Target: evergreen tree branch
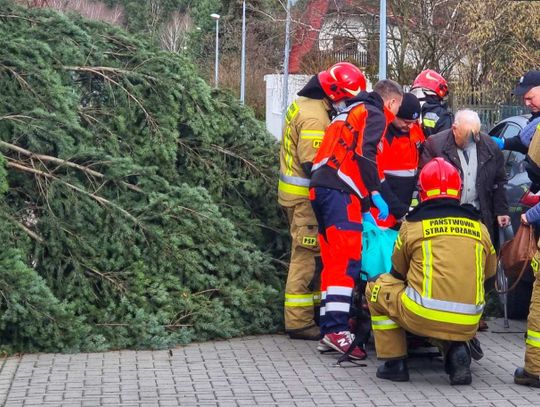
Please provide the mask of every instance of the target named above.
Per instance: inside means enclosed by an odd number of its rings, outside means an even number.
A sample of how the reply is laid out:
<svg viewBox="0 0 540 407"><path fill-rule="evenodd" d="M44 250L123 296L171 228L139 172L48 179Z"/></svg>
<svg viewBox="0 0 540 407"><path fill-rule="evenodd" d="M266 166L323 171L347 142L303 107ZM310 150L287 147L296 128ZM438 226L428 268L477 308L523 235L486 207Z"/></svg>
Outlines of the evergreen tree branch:
<svg viewBox="0 0 540 407"><path fill-rule="evenodd" d="M0 145L6 148L24 155L32 159L37 159L41 161L47 162L51 162L63 166L65 166L77 169L95 177L105 179L105 175L89 168L67 160L57 158L52 156L39 154L33 152L25 149L13 144L5 142L0 140ZM128 182L121 181L121 183L130 189L136 192L143 192L142 189L135 185L127 183Z"/></svg>
<svg viewBox="0 0 540 407"><path fill-rule="evenodd" d="M24 225L11 216L4 212L0 213L3 217L11 222L27 234L33 239L40 243L40 244L44 244L45 243L44 239Z"/></svg>
<svg viewBox="0 0 540 407"><path fill-rule="evenodd" d="M70 70L80 71L93 73L100 76L107 81L117 86L123 90L129 98L133 100L141 109L145 115L146 119L150 126L156 132L158 128L157 124L153 118L148 112L143 105L141 101L130 92L121 84L99 70L100 67L78 67L62 66L62 68L69 71Z"/></svg>
<svg viewBox="0 0 540 407"><path fill-rule="evenodd" d="M211 144L210 146L218 151L230 156L238 159L260 174L267 182L271 182L271 179L265 174L252 162L236 153L232 151L215 144Z"/></svg>
<svg viewBox="0 0 540 407"><path fill-rule="evenodd" d="M157 78L152 76L140 73L135 71L103 66L92 67L84 66L63 66L62 68L66 70L81 72L91 72L95 73L96 71L105 72L109 72L115 74L119 74L136 76L140 76L153 81L157 81Z"/></svg>
<svg viewBox="0 0 540 407"><path fill-rule="evenodd" d="M139 225L140 223L138 219L127 211L116 204L102 197L86 191L74 185L62 180L54 175L32 168L26 166L21 164L15 160L8 157L6 157L8 160L6 164L8 167L23 171L32 173L48 178L53 179L78 192L88 196L98 202L107 206L113 207L121 212L135 223Z"/></svg>

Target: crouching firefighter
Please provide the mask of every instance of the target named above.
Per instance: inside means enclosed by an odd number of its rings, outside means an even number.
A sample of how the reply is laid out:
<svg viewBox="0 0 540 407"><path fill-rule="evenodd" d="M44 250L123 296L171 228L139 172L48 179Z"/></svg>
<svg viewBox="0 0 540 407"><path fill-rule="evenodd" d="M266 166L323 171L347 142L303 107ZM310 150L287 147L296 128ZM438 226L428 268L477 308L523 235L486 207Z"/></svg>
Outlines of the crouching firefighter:
<svg viewBox="0 0 540 407"><path fill-rule="evenodd" d="M442 158L435 158L424 166L419 176L420 205L409 214L401 227L393 252L391 273L381 275L375 282L368 282L366 296L371 314L377 357L386 361L377 370L377 377L394 381L407 381L409 377L406 361L407 355L406 331L429 338L432 344L438 347L445 359L445 370L452 385L470 384L472 379L470 370L471 354L468 343L476 334L484 306L484 281L495 275L497 258L487 228L481 223L479 213L467 206L460 206L461 180L456 169Z"/></svg>
<svg viewBox="0 0 540 407"><path fill-rule="evenodd" d="M350 331L349 322L353 289L360 275L362 244L362 221L375 222L369 211L371 202L379 209L381 219L388 217L388 206L380 194L380 183L376 161L377 148L388 124L394 119L402 100L402 90L398 84L390 80L381 80L374 87L374 92L362 93L348 109L337 116L327 129L322 143L313 163L310 191L310 198L319 226L319 241L323 266L321 281L321 291L322 297L320 313L322 339L319 351L323 345L345 354L350 349L349 357L357 360L365 358L366 354L360 347L352 346L354 338Z"/></svg>

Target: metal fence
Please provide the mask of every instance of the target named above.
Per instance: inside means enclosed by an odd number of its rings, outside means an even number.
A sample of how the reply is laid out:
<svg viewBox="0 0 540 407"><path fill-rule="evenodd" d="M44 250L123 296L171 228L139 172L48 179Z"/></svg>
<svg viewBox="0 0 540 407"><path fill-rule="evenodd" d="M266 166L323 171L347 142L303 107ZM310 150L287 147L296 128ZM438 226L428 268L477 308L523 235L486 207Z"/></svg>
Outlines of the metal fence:
<svg viewBox="0 0 540 407"><path fill-rule="evenodd" d="M458 109L468 108L477 112L480 118L482 125L482 129L486 131L492 128L499 121L508 117L530 113L525 106L515 105L461 105L455 107Z"/></svg>

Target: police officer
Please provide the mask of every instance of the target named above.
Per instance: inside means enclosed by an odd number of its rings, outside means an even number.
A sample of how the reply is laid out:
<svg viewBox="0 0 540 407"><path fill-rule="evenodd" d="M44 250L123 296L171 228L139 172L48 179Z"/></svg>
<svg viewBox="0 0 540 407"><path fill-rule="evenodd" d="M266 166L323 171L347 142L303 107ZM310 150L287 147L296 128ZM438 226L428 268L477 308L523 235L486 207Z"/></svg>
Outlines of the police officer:
<svg viewBox="0 0 540 407"><path fill-rule="evenodd" d="M466 342L472 339L476 333L484 305L484 280L495 275L497 258L487 228L481 222L477 212L459 204L462 180L454 166L439 157L426 164L419 175L420 205L411 212L401 226L392 257L392 271L367 284L366 296L371 314L377 357L386 361L377 369L377 377L394 381L407 381L409 377L406 361L407 348L405 331L431 339L445 357L445 368L453 385L471 383L470 352Z"/></svg>
<svg viewBox="0 0 540 407"><path fill-rule="evenodd" d="M381 219L388 217L388 206L380 194L380 183L376 160L378 145L388 125L394 118L401 104L403 92L398 84L390 80L381 80L374 87L374 92L365 93L345 111L336 117L327 130L321 147L315 158L310 186L310 197L319 225L319 240L323 264L321 284L322 299L321 308L321 331L324 335L323 344L341 353L346 353L354 340L348 325L352 293L355 283L359 276L361 267L362 221L375 222L369 211L372 202L379 209ZM350 358L363 359L367 355L357 346L350 354Z"/></svg>
<svg viewBox="0 0 540 407"><path fill-rule="evenodd" d="M447 82L443 76L431 69L428 69L423 71L417 76L412 85L411 92L419 99L422 108L421 115L421 126L426 138L441 131L450 129L453 121L453 115L448 109L445 99L449 91Z"/></svg>
<svg viewBox="0 0 540 407"><path fill-rule="evenodd" d="M280 150L280 171L278 191L278 201L287 213L292 241L291 258L285 291L285 329L291 338L298 339L316 340L320 338L320 331L314 320L314 309L320 302L319 282L320 267L319 246L317 240L317 223L309 199L309 185L313 158L322 142L325 130L334 111L344 104L345 99L355 96L366 87L366 80L360 69L349 63L344 62L336 64L329 69L313 76L303 89L298 93L299 97L290 106L286 114L282 142ZM317 264L319 271L316 273Z"/></svg>

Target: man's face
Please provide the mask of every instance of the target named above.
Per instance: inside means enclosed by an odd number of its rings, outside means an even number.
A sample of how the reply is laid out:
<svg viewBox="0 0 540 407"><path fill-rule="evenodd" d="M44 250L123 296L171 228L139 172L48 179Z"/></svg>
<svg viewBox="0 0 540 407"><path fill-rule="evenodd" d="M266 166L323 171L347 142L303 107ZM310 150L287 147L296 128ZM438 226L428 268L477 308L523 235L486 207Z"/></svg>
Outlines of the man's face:
<svg viewBox="0 0 540 407"><path fill-rule="evenodd" d="M386 108L390 110L393 114L395 116L399 110L400 107L403 99L401 96L396 95L396 96L386 100L385 104Z"/></svg>
<svg viewBox="0 0 540 407"><path fill-rule="evenodd" d="M523 95L525 105L530 109L532 113L540 112L540 86L539 86L532 88L526 93Z"/></svg>
<svg viewBox="0 0 540 407"><path fill-rule="evenodd" d="M407 133L413 125L413 124L417 122L417 120L409 120L396 117L393 122L393 124L399 131L403 133Z"/></svg>
<svg viewBox="0 0 540 407"><path fill-rule="evenodd" d="M456 145L461 149L466 148L471 141L472 141L473 137L478 137L480 130L480 126L477 124L465 122L461 123L453 123L452 127L454 138Z"/></svg>

